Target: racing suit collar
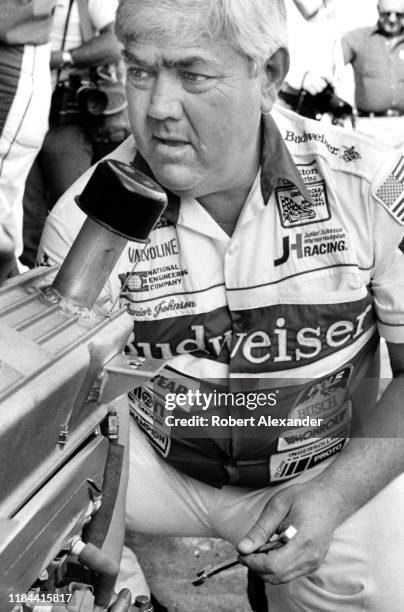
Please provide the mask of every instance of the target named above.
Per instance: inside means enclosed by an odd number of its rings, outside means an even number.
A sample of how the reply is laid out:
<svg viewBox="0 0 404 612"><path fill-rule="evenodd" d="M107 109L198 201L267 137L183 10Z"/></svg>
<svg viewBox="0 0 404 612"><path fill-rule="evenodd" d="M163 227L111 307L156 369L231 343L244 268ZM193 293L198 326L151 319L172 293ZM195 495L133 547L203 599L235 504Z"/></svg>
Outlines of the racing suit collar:
<svg viewBox="0 0 404 612"><path fill-rule="evenodd" d="M261 170L261 188L264 204L267 204L276 186L279 179L284 179L292 183L300 192L307 201L311 202L311 198L298 170L288 150L280 132L274 120L270 115L263 116L262 129ZM168 200L168 204L163 216L172 223L176 224L178 220L180 205L180 197L166 189ZM133 166L147 175L154 178L150 167L138 151L137 151L133 162Z"/></svg>
<svg viewBox="0 0 404 612"><path fill-rule="evenodd" d="M300 192L305 199L311 203L311 197L295 164L290 153L274 120L271 115L263 116L262 129L261 177L261 189L264 203L267 204L271 195L275 188L279 179L283 179L292 183Z"/></svg>

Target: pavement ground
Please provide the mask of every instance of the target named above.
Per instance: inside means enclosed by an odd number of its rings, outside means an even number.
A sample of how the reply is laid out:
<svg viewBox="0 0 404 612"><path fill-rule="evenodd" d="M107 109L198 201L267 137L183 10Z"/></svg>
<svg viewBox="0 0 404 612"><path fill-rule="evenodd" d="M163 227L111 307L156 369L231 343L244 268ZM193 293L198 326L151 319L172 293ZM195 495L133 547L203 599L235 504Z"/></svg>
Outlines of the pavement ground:
<svg viewBox="0 0 404 612"><path fill-rule="evenodd" d="M247 570L240 565L208 580L202 585L198 587L193 586L191 581L197 570L211 563L219 563L235 555L235 550L232 545L219 539L211 538L145 536L133 533L129 535L128 542L135 552L154 596L171 612L251 612L246 593L247 583Z"/></svg>

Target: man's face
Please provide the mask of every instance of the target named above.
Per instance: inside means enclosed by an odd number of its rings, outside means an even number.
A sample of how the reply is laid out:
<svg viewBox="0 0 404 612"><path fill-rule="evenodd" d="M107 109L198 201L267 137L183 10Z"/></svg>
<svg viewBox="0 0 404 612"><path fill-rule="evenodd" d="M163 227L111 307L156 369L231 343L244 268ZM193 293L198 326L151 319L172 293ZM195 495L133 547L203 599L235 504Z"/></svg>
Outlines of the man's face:
<svg viewBox="0 0 404 612"><path fill-rule="evenodd" d="M152 39L141 39L128 45L125 52L128 67L127 86L129 116L136 143L140 152L150 166L158 182L178 195L196 197L236 189L245 179L247 166L255 160L257 154L261 108L261 88L262 78L253 75L250 63L238 53L225 41L216 42L201 40L187 44L181 44L179 32L178 39L161 41Z"/></svg>
<svg viewBox="0 0 404 612"><path fill-rule="evenodd" d="M404 31L404 0L380 0L378 5L379 17L379 26L384 35L391 37L392 36L400 36Z"/></svg>

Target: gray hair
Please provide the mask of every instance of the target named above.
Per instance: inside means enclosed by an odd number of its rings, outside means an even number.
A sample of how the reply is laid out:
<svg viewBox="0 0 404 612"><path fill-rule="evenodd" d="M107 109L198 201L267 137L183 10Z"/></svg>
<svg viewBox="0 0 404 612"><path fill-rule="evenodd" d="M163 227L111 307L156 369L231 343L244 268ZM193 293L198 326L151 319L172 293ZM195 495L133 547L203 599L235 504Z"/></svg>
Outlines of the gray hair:
<svg viewBox="0 0 404 612"><path fill-rule="evenodd" d="M247 57L253 64L264 62L280 47L287 45L286 15L284 0L120 0L116 20L116 32L118 37L125 46L141 37L163 40L178 38L182 41L194 41L203 39L214 40L226 39L236 51Z"/></svg>

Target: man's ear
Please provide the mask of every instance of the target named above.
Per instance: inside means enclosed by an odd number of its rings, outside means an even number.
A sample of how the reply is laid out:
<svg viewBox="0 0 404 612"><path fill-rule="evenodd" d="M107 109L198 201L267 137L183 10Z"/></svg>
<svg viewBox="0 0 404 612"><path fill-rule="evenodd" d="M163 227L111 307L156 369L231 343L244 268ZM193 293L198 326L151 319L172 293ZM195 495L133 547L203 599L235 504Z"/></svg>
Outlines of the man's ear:
<svg viewBox="0 0 404 612"><path fill-rule="evenodd" d="M263 67L261 76L262 80L262 90L261 109L262 113L267 113L271 110L283 82L288 72L290 63L289 54L286 48L281 47L269 58Z"/></svg>

